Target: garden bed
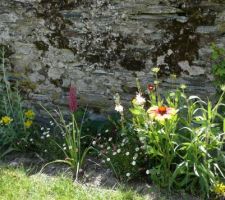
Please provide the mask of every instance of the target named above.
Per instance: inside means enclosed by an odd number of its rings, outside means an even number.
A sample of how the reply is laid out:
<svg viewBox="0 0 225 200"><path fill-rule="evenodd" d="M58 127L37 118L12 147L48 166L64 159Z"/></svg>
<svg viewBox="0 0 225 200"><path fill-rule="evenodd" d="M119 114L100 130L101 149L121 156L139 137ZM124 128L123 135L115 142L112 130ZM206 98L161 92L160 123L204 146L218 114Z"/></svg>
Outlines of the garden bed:
<svg viewBox="0 0 225 200"><path fill-rule="evenodd" d="M19 200L23 194L23 199L32 199L36 200L48 198L59 199L75 199L77 200L82 199L87 199L87 200L95 198L100 200L104 200L109 198L113 200L130 200L128 199L137 200L155 200L159 199L176 200L181 200L185 199L190 200L198 200L199 198L189 195L183 192L175 193L168 193L168 191L158 188L158 187L146 182L137 182L133 181L132 183L122 184L116 179L111 170L104 167L98 159L91 157L87 158L85 167L79 182L74 181L72 172L68 166L63 164L54 164L47 166L40 174L40 170L46 161L37 154L32 152L28 153L15 153L15 152L6 156L4 160L0 162L0 172L1 176L0 180L2 184L0 184L0 193L2 199ZM3 184L6 180L8 182L7 186L11 185L12 188L16 188L15 190L9 190L5 192L7 188ZM16 176L19 179L15 187L13 187L13 182ZM45 190L46 184L48 185L55 184L55 186ZM61 193L60 194L56 187L62 187ZM70 190L68 190L62 189L69 185ZM36 190L35 188L37 183L38 185ZM64 183L64 186L59 186ZM26 182L25 188L23 188Z"/></svg>
<svg viewBox="0 0 225 200"><path fill-rule="evenodd" d="M4 50L1 62L3 78L0 79L2 95L0 97L0 155L10 167L22 167L31 175L44 173L49 176L62 175L67 176L70 182L81 183L89 187L94 187L114 189L123 187L132 189L148 199L161 198L161 191L167 191L165 199L194 199L194 196L198 196L202 199L223 199L225 195L225 145L224 141L225 131L225 112L224 107L225 85L221 86L217 102L205 101L196 95L188 96L186 92L187 86L183 84L163 93L160 90L160 80L158 75L160 68L152 68L152 73L156 80L146 86L141 86L137 79L137 94L131 101L130 108L124 107L119 94L114 94L115 106L115 112L108 116L109 120L101 121L91 118L89 110L78 107L77 88L71 84L68 94L68 107L66 111L59 108L47 108L41 104L27 108L21 96L18 83L10 82L4 59ZM39 123L37 119L38 114L46 123ZM152 185L162 188L158 191ZM170 76L174 81L177 76ZM34 108L38 105L39 113ZM192 196L185 195L190 193Z"/></svg>

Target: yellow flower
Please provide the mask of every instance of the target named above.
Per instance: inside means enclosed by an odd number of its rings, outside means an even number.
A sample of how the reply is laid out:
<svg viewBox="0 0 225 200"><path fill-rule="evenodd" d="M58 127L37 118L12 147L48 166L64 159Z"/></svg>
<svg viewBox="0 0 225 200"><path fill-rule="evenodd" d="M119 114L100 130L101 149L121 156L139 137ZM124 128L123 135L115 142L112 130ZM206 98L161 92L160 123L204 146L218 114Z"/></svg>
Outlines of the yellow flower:
<svg viewBox="0 0 225 200"><path fill-rule="evenodd" d="M24 122L24 126L27 128L30 128L33 123L31 120L28 120Z"/></svg>
<svg viewBox="0 0 225 200"><path fill-rule="evenodd" d="M29 110L25 112L25 114L26 118L31 119L33 119L35 115L35 113L31 110Z"/></svg>
<svg viewBox="0 0 225 200"><path fill-rule="evenodd" d="M224 196L225 198L225 185L222 183L217 183L214 188L214 192L218 195L220 196Z"/></svg>
<svg viewBox="0 0 225 200"><path fill-rule="evenodd" d="M8 116L5 116L1 118L0 123L4 125L8 125L14 120Z"/></svg>

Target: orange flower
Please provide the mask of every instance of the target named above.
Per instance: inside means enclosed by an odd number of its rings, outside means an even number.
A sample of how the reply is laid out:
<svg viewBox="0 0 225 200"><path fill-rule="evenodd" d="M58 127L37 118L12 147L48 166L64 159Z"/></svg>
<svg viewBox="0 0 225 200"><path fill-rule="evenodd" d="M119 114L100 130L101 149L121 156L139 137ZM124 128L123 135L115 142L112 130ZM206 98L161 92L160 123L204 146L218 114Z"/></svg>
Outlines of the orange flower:
<svg viewBox="0 0 225 200"><path fill-rule="evenodd" d="M171 119L172 116L176 115L177 111L175 108L163 106L153 106L149 108L147 112L151 118L161 122L165 121L165 119Z"/></svg>

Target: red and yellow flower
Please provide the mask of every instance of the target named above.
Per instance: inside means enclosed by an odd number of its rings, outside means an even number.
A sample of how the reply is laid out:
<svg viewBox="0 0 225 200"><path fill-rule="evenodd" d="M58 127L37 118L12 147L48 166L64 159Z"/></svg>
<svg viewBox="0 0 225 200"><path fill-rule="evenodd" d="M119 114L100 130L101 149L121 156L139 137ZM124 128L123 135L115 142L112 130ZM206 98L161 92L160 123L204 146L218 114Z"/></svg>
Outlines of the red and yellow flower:
<svg viewBox="0 0 225 200"><path fill-rule="evenodd" d="M176 115L177 111L175 108L164 106L154 106L150 107L147 111L148 115L149 113L150 118L155 119L157 121L163 122L164 121L167 119L171 119L172 117Z"/></svg>

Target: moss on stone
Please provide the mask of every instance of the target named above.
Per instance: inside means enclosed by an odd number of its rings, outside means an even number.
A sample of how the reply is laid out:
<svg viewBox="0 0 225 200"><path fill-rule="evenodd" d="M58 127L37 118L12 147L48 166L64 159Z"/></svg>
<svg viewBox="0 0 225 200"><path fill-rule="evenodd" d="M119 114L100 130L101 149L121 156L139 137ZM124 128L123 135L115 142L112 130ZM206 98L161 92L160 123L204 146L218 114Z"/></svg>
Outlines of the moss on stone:
<svg viewBox="0 0 225 200"><path fill-rule="evenodd" d="M38 50L47 51L48 51L49 47L49 45L42 41L35 41L34 43L36 46Z"/></svg>
<svg viewBox="0 0 225 200"><path fill-rule="evenodd" d="M144 69L145 67L145 62L142 60L140 60L135 58L131 55L127 54L124 59L120 62L121 66L129 70L134 71L140 71Z"/></svg>
<svg viewBox="0 0 225 200"><path fill-rule="evenodd" d="M188 61L191 65L194 60L198 58L198 53L199 47L200 37L198 33L196 33L196 28L199 26L207 25L209 26L214 24L215 18L215 13L209 10L207 12L193 3L192 1L188 1L189 5L182 10L186 13L181 15L188 18L187 22L180 22L175 19L166 21L162 21L158 26L161 27L165 27L165 33L164 37L166 42L156 44L157 48L153 54L153 60L154 64L157 64L157 58L160 56L165 56L165 64L160 64L161 71L160 72L160 76L165 75L173 73L179 75L182 71L178 63L181 61ZM172 54L168 54L168 50L172 50ZM168 42L168 38L172 38L169 40ZM181 9L183 7L180 5Z"/></svg>
<svg viewBox="0 0 225 200"><path fill-rule="evenodd" d="M1 44L0 45L0 53L2 53L4 49L4 57L6 58L10 57L13 53L13 51L12 51L10 46L9 45Z"/></svg>
<svg viewBox="0 0 225 200"><path fill-rule="evenodd" d="M50 82L57 87L62 87L63 83L63 81L60 77L60 79L55 79L57 80L50 79Z"/></svg>

